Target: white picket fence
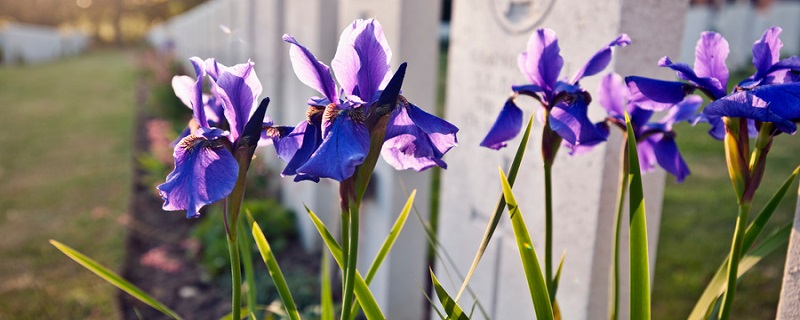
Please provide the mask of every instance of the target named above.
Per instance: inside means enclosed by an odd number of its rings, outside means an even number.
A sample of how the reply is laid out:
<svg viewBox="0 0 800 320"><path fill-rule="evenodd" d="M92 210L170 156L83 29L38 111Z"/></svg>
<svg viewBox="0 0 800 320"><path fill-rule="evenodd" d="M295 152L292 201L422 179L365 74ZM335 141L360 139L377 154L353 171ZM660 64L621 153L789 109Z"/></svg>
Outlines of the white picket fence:
<svg viewBox="0 0 800 320"><path fill-rule="evenodd" d="M89 36L84 32L76 30L64 31L51 27L17 23L6 23L0 26L0 63L9 65L22 64L32 64L50 61L62 57L76 55L86 50L90 42Z"/></svg>

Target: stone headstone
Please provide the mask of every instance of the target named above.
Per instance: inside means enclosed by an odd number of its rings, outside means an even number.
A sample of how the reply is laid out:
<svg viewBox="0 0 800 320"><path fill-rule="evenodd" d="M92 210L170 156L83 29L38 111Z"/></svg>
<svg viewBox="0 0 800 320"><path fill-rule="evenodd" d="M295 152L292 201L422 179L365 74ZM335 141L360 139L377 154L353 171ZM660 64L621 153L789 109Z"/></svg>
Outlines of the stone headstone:
<svg viewBox="0 0 800 320"><path fill-rule="evenodd" d="M786 256L786 262L784 271L783 282L777 313L776 319L781 320L800 319L800 209L796 213ZM800 200L798 200L798 208L800 208Z"/></svg>
<svg viewBox="0 0 800 320"><path fill-rule="evenodd" d="M356 19L376 18L380 22L392 52L392 70L396 70L402 62L409 62L403 86L403 95L416 105L430 113L436 113L436 92L438 76L440 2L425 0L388 1L342 0L339 4L339 32ZM411 212L401 233L371 285L372 292L387 317L391 319L421 319L428 309L422 290L428 278L426 255L427 243L423 229ZM416 172L412 170L398 171L381 160L377 166L371 182L372 196L365 197L362 207L359 265L359 270L365 273L406 202L411 191L416 188L415 208L423 218L427 219L429 209L431 176L430 171Z"/></svg>
<svg viewBox="0 0 800 320"><path fill-rule="evenodd" d="M556 30L565 62L562 77L571 76L601 47L623 32L631 36L634 45L615 50L615 60L606 71L673 79L674 75L657 67L656 62L664 55L677 56L682 26L673 21L683 21L687 4L649 0L635 3L606 1L593 2L573 1L479 1L454 3L447 82L446 118L462 129L459 133L459 146L446 157L450 167L443 178L439 239L443 249L451 255L460 274L465 274L472 261L501 191L497 167L508 168L520 137L509 143L509 147L499 152L479 147L480 142L493 123L510 91L510 85L527 83L517 66L517 56L524 50L528 39L535 28L546 27ZM557 298L564 319L599 319L607 317L613 226L618 184L621 134L614 132L608 141L587 154L570 157L562 149L553 168L554 238L554 265L563 251L567 254ZM533 309L510 224L505 214L470 284L491 319L512 319L533 318ZM542 125L536 121L528 149L514 189L538 253L543 254L544 195L542 162L540 152ZM660 172L645 176L651 261L654 261L664 175ZM539 106L532 99L518 99L519 104L528 116ZM596 76L582 80L582 86L595 93L600 77ZM594 103L589 109L589 117L599 121L606 112ZM442 275L454 267L446 261L436 261L436 273ZM442 277L444 287L454 295L462 279L451 282ZM475 300L468 293L459 300L463 307L470 308ZM622 310L627 310L624 297Z"/></svg>

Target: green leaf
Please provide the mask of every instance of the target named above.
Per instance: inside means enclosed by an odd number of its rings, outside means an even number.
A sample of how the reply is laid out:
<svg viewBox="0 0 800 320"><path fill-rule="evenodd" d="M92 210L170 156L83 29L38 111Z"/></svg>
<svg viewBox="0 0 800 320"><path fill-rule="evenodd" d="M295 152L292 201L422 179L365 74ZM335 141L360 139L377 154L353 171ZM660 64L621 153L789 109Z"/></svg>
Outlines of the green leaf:
<svg viewBox="0 0 800 320"><path fill-rule="evenodd" d="M386 256L395 242L404 225L411 210L415 196L417 190L413 190L400 214L391 229L389 234L385 240L378 253L374 259L366 275L365 280L368 285L374 277Z"/></svg>
<svg viewBox="0 0 800 320"><path fill-rule="evenodd" d="M439 300L443 307L447 315L446 319L451 320L470 320L467 316L463 311L461 307L459 307L456 301L451 298L451 297L445 290L441 285L431 269L429 270L431 277L432 283Z"/></svg>
<svg viewBox="0 0 800 320"><path fill-rule="evenodd" d="M792 225L793 224L789 223L767 237L761 242L750 250L747 254L743 256L740 262L737 274L739 278L748 271L765 257L775 251L783 245L787 243L791 233ZM693 309L688 319L693 320L707 319L708 315L713 308L720 296L726 291L727 287L726 275L727 269L727 258L717 270Z"/></svg>
<svg viewBox="0 0 800 320"><path fill-rule="evenodd" d="M641 174L638 157L637 142L627 113L625 113L627 130L630 191L629 195L630 221L630 293L631 300L630 307L630 319L650 320L651 316L650 308L651 302L648 244L645 205Z"/></svg>
<svg viewBox="0 0 800 320"><path fill-rule="evenodd" d="M456 296L455 301L458 301L467 287L469 282L475 271L498 225L506 204L503 195L501 194L496 205L495 210L493 214L482 239L477 252L463 283ZM532 124L534 120L534 115L531 115L524 133L516 151L514 158L508 172L508 183L513 186L521 164L531 132Z"/></svg>
<svg viewBox="0 0 800 320"><path fill-rule="evenodd" d="M300 320L300 316L288 286L269 244L258 224L254 222L252 226L252 234L257 246L268 269L270 275L276 287L290 319L295 320Z"/></svg>
<svg viewBox="0 0 800 320"><path fill-rule="evenodd" d="M543 320L553 319L554 317L550 296L535 249L522 215L512 191L511 186L501 168L498 168L501 179L503 192L507 205L513 229L526 277L536 315L536 319Z"/></svg>
<svg viewBox="0 0 800 320"><path fill-rule="evenodd" d="M330 257L328 252L322 251L321 282L321 320L334 320L334 311L332 293L330 272Z"/></svg>
<svg viewBox="0 0 800 320"><path fill-rule="evenodd" d="M253 267L252 254L252 242L250 242L255 240L250 236L245 235L238 237L242 261L244 268L245 281L247 285L247 289L246 293L248 312L250 314L255 314L256 310L256 303L257 299L256 295L255 274ZM249 210L245 209L245 215L251 226L254 222ZM240 229L245 230L245 226L248 225L241 219L239 219ZM255 320L254 315L251 319Z"/></svg>
<svg viewBox="0 0 800 320"><path fill-rule="evenodd" d="M369 288L357 269L355 275L355 286L354 291L357 299L363 309L364 313L369 320L384 320L385 318ZM340 268L344 269L344 263L342 253L342 249L318 217L306 206L305 208L311 219L321 236L324 242L333 256Z"/></svg>
<svg viewBox="0 0 800 320"><path fill-rule="evenodd" d="M550 289L550 297L551 301L555 301L557 291L560 280L561 274L563 267L566 255L566 252L563 252L556 273L553 280L553 287L551 291Z"/></svg>
<svg viewBox="0 0 800 320"><path fill-rule="evenodd" d="M121 277L107 268L79 252L57 241L51 239L49 242L59 250L70 258L99 276L106 281L136 298L166 315L175 319L182 319L179 315L162 304L131 283Z"/></svg>
<svg viewBox="0 0 800 320"><path fill-rule="evenodd" d="M776 210L781 201L784 199L787 193L800 171L799 165L786 180L783 184L748 227L744 236L742 248L746 250L750 249L763 230L766 224ZM689 316L689 319L705 319L707 312L716 300L718 296L717 291L721 288L727 287L725 283L720 284L718 281L724 281L725 271L727 268L728 257L726 256L712 279L708 284L698 300Z"/></svg>

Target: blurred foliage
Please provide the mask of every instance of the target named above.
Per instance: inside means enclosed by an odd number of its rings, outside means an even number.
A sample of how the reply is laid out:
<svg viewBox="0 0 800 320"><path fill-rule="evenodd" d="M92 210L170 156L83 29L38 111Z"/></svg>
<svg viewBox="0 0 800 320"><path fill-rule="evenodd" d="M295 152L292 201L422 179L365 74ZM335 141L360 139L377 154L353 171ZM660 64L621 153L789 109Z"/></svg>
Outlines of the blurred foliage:
<svg viewBox="0 0 800 320"><path fill-rule="evenodd" d="M88 32L102 42L119 44L136 42L141 39L152 25L165 21L169 18L184 12L206 1L204 0L23 0L0 0L0 21L11 21L34 24L70 28L79 28Z"/></svg>

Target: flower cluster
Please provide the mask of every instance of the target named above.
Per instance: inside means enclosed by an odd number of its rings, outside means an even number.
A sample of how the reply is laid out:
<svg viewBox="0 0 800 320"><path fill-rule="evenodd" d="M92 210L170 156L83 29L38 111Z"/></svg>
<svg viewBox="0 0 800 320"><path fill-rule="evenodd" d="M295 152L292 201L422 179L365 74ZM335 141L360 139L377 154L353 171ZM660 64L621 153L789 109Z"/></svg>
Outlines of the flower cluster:
<svg viewBox="0 0 800 320"><path fill-rule="evenodd" d="M710 123L712 127L709 134L717 139L723 139L725 132L722 117L730 117L750 119L748 128L753 132L758 121L774 123L779 131L793 134L797 128L794 122L800 120L800 83L794 82L798 79L795 72L800 71L800 58L794 56L779 60L782 43L779 38L781 31L780 27L772 27L764 32L761 38L755 42L752 49L754 66L756 70L754 74L736 85L730 94L726 94L729 74L725 61L729 52L728 42L720 34L713 32L704 32L696 46L696 55L693 69L684 63L674 63L666 56L659 61L659 66L669 68L676 71L678 78L685 81L666 81L634 76L625 78L630 87L653 101L667 104L676 103L697 89L713 101L703 109L703 114L695 120ZM651 109L658 112L664 104L651 104Z"/></svg>
<svg viewBox="0 0 800 320"><path fill-rule="evenodd" d="M213 59L204 60L195 57L190 60L196 73L196 79L192 81L186 77L173 78L173 86L178 97L193 110L193 117L185 134L174 147L175 168L167 177L166 182L157 187L164 201L163 210L187 210L187 218L198 217L200 208L228 196L237 182L239 171L239 158L252 158L252 151L260 139L266 111L269 100L265 98L256 109L256 99L261 93L262 87L253 69L253 62L228 67L218 63ZM206 76L210 79L211 95L204 95L202 90Z"/></svg>
<svg viewBox="0 0 800 320"><path fill-rule="evenodd" d="M640 166L642 172L654 171L656 163L676 177L678 182L682 182L690 172L678 149L672 127L675 123L692 119L703 101L701 97L696 95L691 95L676 104L668 106L668 113L657 122L649 122L654 113L651 107L646 107L656 102L640 97L634 97L624 83L622 77L614 73L610 73L602 79L598 93L598 101L608 112L607 122L613 124L625 132L626 128L624 113L628 113L636 139Z"/></svg>
<svg viewBox="0 0 800 320"><path fill-rule="evenodd" d="M492 149L499 149L506 146L506 142L517 136L522 128L522 111L515 103L516 96L520 94L530 96L540 102L543 108L545 121L554 132L560 136L568 147L589 146L595 145L607 139L608 132L601 129L588 118L587 109L592 97L578 84L582 78L597 74L607 67L611 60L612 48L616 46L627 46L631 42L627 34L622 34L592 56L587 63L568 80L558 80L563 64L557 37L553 30L541 28L536 30L528 41L527 50L521 53L518 59L519 68L530 82L529 84L512 86L513 96L507 100L496 121L480 145Z"/></svg>
<svg viewBox="0 0 800 320"><path fill-rule="evenodd" d="M336 53L331 65L340 87L336 86L329 67L316 59L314 55L290 35L284 35L283 40L290 44L290 56L293 68L300 81L319 92L323 97L313 97L308 101L307 118L294 127L274 127L267 133L273 139L280 158L288 163L281 175L286 176L295 175L295 181L306 180L318 181L322 178L330 178L341 182L353 175L357 166L364 162L370 149L371 140L377 134L385 134L382 144L382 155L387 162L399 170L406 169L423 170L436 165L446 167L441 157L457 143L456 136L457 128L448 122L427 113L399 95L406 64L402 64L393 77L390 71L391 51L385 38L380 24L372 19L355 21L342 32Z"/></svg>

